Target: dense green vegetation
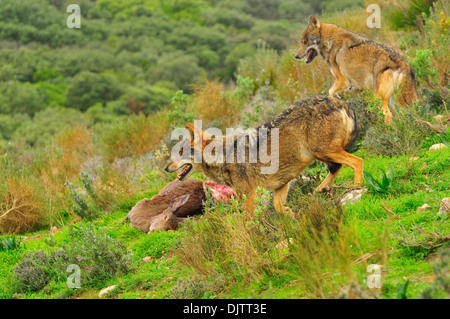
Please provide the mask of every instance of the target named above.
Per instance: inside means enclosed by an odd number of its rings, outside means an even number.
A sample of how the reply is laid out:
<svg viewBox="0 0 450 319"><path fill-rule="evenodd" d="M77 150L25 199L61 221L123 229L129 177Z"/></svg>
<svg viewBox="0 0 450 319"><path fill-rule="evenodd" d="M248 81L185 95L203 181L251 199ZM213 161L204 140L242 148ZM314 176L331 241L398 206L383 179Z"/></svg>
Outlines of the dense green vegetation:
<svg viewBox="0 0 450 319"><path fill-rule="evenodd" d="M449 298L450 214L437 214L442 198L450 196L450 147L429 151L432 144L450 145L449 47L450 5L448 0L381 1L382 29L368 29L366 23L367 14L363 1L261 0L78 0L0 0L0 298L97 298L101 288L117 285L106 297L133 298ZM308 65L294 59L300 34L312 12L323 21L334 23L395 47L401 51L415 69L421 101L408 108L393 107L394 120L391 126L384 124L379 101L370 91L350 92L342 96L357 113L359 131L354 153L364 159L364 193L358 203L342 205L341 199L353 188L353 170L343 167L331 192L314 196L312 191L328 173L323 164L315 163L292 183L287 204L297 214L294 219L278 215L271 205L271 194L260 189L255 217L250 220L243 214L238 200L224 206L207 201L204 215L185 221L176 231L144 233L119 222L139 199L153 196L175 176L162 170L170 155L171 130L199 118L205 127L252 127L270 120L295 100L308 95L327 92L334 78L321 57ZM81 29L66 28L67 4L78 3L81 9ZM82 274L81 288L67 287L67 264L79 264ZM381 265L382 289L368 289L368 265Z"/></svg>
<svg viewBox="0 0 450 319"><path fill-rule="evenodd" d="M258 43L262 41L279 52L294 42L290 37L297 29L301 20L312 12L312 1L299 2L290 0L276 1L193 1L171 0L120 1L106 0L95 1L81 0L72 2L80 4L82 28L71 29L65 26L68 16L66 1L36 0L1 0L0 5L0 66L0 104L1 146L12 140L23 140L32 147L35 141L22 138L20 127L24 125L39 125L45 129L45 124L39 121L39 115L49 108L64 107L96 115L95 121L109 120L118 116L142 111L146 114L159 110L168 104L177 90L182 89L186 92L192 92L191 85L204 75L211 77L217 77L226 82L233 79L239 60L255 53ZM58 121L73 114L64 112L58 117Z"/></svg>

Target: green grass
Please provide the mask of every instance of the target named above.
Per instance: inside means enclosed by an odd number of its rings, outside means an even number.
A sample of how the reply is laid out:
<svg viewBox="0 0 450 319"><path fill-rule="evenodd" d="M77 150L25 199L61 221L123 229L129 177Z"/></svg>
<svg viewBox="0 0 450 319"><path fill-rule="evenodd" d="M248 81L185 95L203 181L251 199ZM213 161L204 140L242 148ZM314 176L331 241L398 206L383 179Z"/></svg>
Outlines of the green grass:
<svg viewBox="0 0 450 319"><path fill-rule="evenodd" d="M438 216L440 199L449 195L450 175L450 147L433 153L424 149L413 161L408 156L380 157L368 157L361 149L355 154L364 158L365 170L375 176L381 171L387 172L392 165L395 176L386 195L369 189L358 203L344 206L347 227L354 232L360 246L359 251L367 253L380 251L380 234L390 233L385 243L386 259L383 269L383 286L381 298L397 298L399 289L409 280L406 292L406 298L417 298L432 283L433 261L443 246L432 249L402 246L399 240L409 236L419 239L418 228L430 233L439 233L449 236L450 222L448 216ZM118 285L108 298L170 298L176 296L175 291L185 289L198 298L301 298L309 296L301 278L295 275L298 266L293 261L275 267L280 271L277 275L263 275L249 281L238 282L225 279L220 282L208 282L180 260L179 250L190 235L191 225L198 224L201 228L206 216L193 218L180 226L177 231L157 232L146 234L125 224L118 225L133 204L132 200L119 205L122 209L92 221L95 227L104 229L112 238L123 243L132 254L134 271L124 275L114 277L103 283L103 287ZM65 227L53 235L46 230L22 235L19 249L0 251L0 298L88 298L97 298L100 288L84 287L77 289L68 289L64 281L53 281L39 292L16 292L13 278L14 268L28 252L39 250L50 252L70 242L70 227ZM337 179L335 185L353 185L353 170L343 167ZM287 205L295 206L295 202L301 202L303 188L292 189ZM366 275L364 267L355 267L354 270L362 281ZM134 200L155 195L158 186L154 184L150 191ZM312 176L322 169L319 164L307 169ZM418 213L416 209L426 203L431 206L427 211ZM330 200L330 194L319 194L323 201ZM380 257L371 257L367 263L380 261ZM339 188L334 197L345 191Z"/></svg>

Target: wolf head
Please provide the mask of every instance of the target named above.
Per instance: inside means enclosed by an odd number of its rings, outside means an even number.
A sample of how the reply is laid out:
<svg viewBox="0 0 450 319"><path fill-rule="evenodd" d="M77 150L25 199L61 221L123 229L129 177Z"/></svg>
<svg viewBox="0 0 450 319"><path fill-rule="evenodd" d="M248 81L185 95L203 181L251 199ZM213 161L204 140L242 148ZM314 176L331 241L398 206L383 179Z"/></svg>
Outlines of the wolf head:
<svg viewBox="0 0 450 319"><path fill-rule="evenodd" d="M198 170L200 164L194 160L196 154L202 154L205 147L212 140L212 136L191 123L186 126L187 131L189 132L189 136L183 139L179 145L179 155L175 159L172 155L172 161L167 164L165 168L166 171L171 173L177 171L181 169L181 171L178 175L177 178L181 181L185 180L189 175Z"/></svg>
<svg viewBox="0 0 450 319"><path fill-rule="evenodd" d="M306 62L307 64L311 63L316 56L317 56L320 51L319 45L321 40L321 36L320 31L321 26L318 18L311 14L310 18L309 23L301 38L301 43L302 45L299 51L295 56L296 59L301 59L306 56Z"/></svg>

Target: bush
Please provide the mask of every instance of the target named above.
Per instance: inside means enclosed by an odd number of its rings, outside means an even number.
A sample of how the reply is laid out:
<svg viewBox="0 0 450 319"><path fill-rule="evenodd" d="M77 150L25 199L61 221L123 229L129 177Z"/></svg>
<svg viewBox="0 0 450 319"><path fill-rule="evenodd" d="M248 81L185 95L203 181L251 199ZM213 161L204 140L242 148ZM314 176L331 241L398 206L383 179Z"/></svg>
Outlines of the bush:
<svg viewBox="0 0 450 319"><path fill-rule="evenodd" d="M448 275L448 270L450 266L450 247L447 246L442 248L439 252L439 262L435 263L433 268L435 276L434 282L421 293L420 297L424 299L449 299L450 295L450 278Z"/></svg>
<svg viewBox="0 0 450 319"><path fill-rule="evenodd" d="M132 255L123 244L113 239L102 229L98 229L91 224L82 224L78 227L73 226L70 232L71 239L58 250L54 251L49 254L41 250L31 253L23 259L14 269L14 277L17 280L22 291L38 291L42 289L52 281L65 281L68 275L66 271L69 265L73 264L79 266L81 270L81 282L82 286L99 288L108 280L117 275L121 274L125 274L132 271Z"/></svg>
<svg viewBox="0 0 450 319"><path fill-rule="evenodd" d="M32 116L37 112L45 108L47 96L44 90L29 83L23 83L15 81L6 81L0 87L0 113L9 114L25 113Z"/></svg>
<svg viewBox="0 0 450 319"><path fill-rule="evenodd" d="M23 291L38 291L44 288L51 280L51 260L48 254L43 251L39 250L24 258L22 260L14 269L14 277L19 281L20 289Z"/></svg>
<svg viewBox="0 0 450 319"><path fill-rule="evenodd" d="M136 115L132 115L113 124L102 133L103 151L106 158L111 161L115 158L121 158L134 155L141 155L151 151L161 140L165 136L170 125L166 119L167 111L161 111L152 114L147 117L143 114Z"/></svg>
<svg viewBox="0 0 450 319"><path fill-rule="evenodd" d="M26 176L10 176L5 178L0 178L0 231L3 233L20 233L32 230L42 223L44 215L42 208L43 204L40 198L40 191Z"/></svg>
<svg viewBox="0 0 450 319"><path fill-rule="evenodd" d="M155 66L149 69L148 76L149 81L153 84L159 81L166 81L175 83L177 89L182 89L186 91L190 91L189 85L195 82L200 77L201 71L200 67L198 65L198 60L195 56L186 54L180 50L162 55Z"/></svg>
<svg viewBox="0 0 450 319"><path fill-rule="evenodd" d="M437 70L431 67L432 63L431 61L432 51L430 50L416 50L416 57L409 61L415 72L417 78L418 86L422 82L426 82L430 86L432 86L432 83L437 83L436 74L437 76Z"/></svg>
<svg viewBox="0 0 450 319"><path fill-rule="evenodd" d="M12 135L12 142L24 142L24 144L37 148L41 148L49 145L56 136L62 132L69 129L74 126L84 122L87 123L86 119L81 112L72 109L54 108L49 108L35 114L35 116L31 119L23 120L14 131Z"/></svg>
<svg viewBox="0 0 450 319"><path fill-rule="evenodd" d="M217 79L213 81L203 78L203 83L194 86L195 91L192 97L191 106L191 112L195 114L195 120L200 119L206 124L214 122L214 125L219 128L221 127L226 128L236 123L239 117L239 113L242 106L235 102L229 94L224 85L220 83Z"/></svg>
<svg viewBox="0 0 450 319"><path fill-rule="evenodd" d="M75 76L68 85L66 95L66 103L68 107L75 108L81 111L86 111L89 107L101 102L104 106L109 101L117 100L122 95L122 88L119 81L113 76L109 74L98 74L87 71L83 71Z"/></svg>
<svg viewBox="0 0 450 319"><path fill-rule="evenodd" d="M425 115L419 103L415 103L410 106L404 106L389 107L393 114L393 119L391 125L387 125L383 120L383 116L381 113L381 102L379 98L369 101L369 110L376 115L375 122L369 127L361 144L368 151L373 154L388 156L404 154L417 154L426 138L432 134L431 129L421 124L422 117Z"/></svg>
<svg viewBox="0 0 450 319"><path fill-rule="evenodd" d="M132 270L132 255L121 242L117 241L112 238L101 228L97 229L94 225L88 223L77 226L73 226L70 233L71 237L71 241L67 245L63 247L65 254L72 264L76 264L80 266L82 275L81 284L87 286L100 287L106 281L119 274L125 274Z"/></svg>

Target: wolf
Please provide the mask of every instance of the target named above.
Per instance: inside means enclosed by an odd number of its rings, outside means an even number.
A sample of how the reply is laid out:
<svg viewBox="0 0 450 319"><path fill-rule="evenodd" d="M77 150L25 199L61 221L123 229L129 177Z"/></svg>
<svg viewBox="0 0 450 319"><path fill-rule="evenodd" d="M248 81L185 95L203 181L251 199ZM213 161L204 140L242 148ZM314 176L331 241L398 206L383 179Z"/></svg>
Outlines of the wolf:
<svg viewBox="0 0 450 319"><path fill-rule="evenodd" d="M346 165L352 168L354 172L354 179L356 184L362 184L363 159L349 153L356 138L356 120L354 111L343 100L329 96L310 96L297 101L291 105L271 121L258 127L257 130L278 130L278 143L272 144L272 134L267 134L266 140L256 139L256 149L260 149L269 145L268 149L271 153L277 151L278 155L277 171L265 174L261 173L261 167L265 165L259 158L253 163L249 161L250 153L254 148L250 142L255 138L244 134L232 136L213 136L195 126L192 122L186 126L188 134L180 143L179 159L170 161L164 169L168 172L180 171L177 177L181 182L194 172L202 172L209 178L218 183L230 186L238 198L242 200L244 210L252 216L255 207L256 189L260 187L274 192L274 207L277 212L289 215L293 215L290 209L285 206L290 181L298 177L301 172L314 161L318 160L328 165L329 173L323 182L317 187L316 191L328 191L342 166ZM218 163L202 161L196 161L194 156L196 152L203 154L210 143L216 142L223 147L222 152L229 154L230 148L239 148L239 141L242 137L247 141L243 146L246 150L245 161L239 163L236 152L232 161ZM233 143L225 143L228 138Z"/></svg>
<svg viewBox="0 0 450 319"><path fill-rule="evenodd" d="M309 18L309 23L301 38L301 47L294 58L301 59L306 56L306 63L311 63L319 53L327 64L336 80L329 90L331 96L351 87L356 90L373 89L375 96L380 97L383 103L382 107L386 123L391 124L392 114L389 109L388 102L398 87L401 94L398 101L401 105L411 105L419 96L417 90L415 74L414 70L405 58L390 46L376 42L356 33L335 25L321 22L313 15Z"/></svg>

